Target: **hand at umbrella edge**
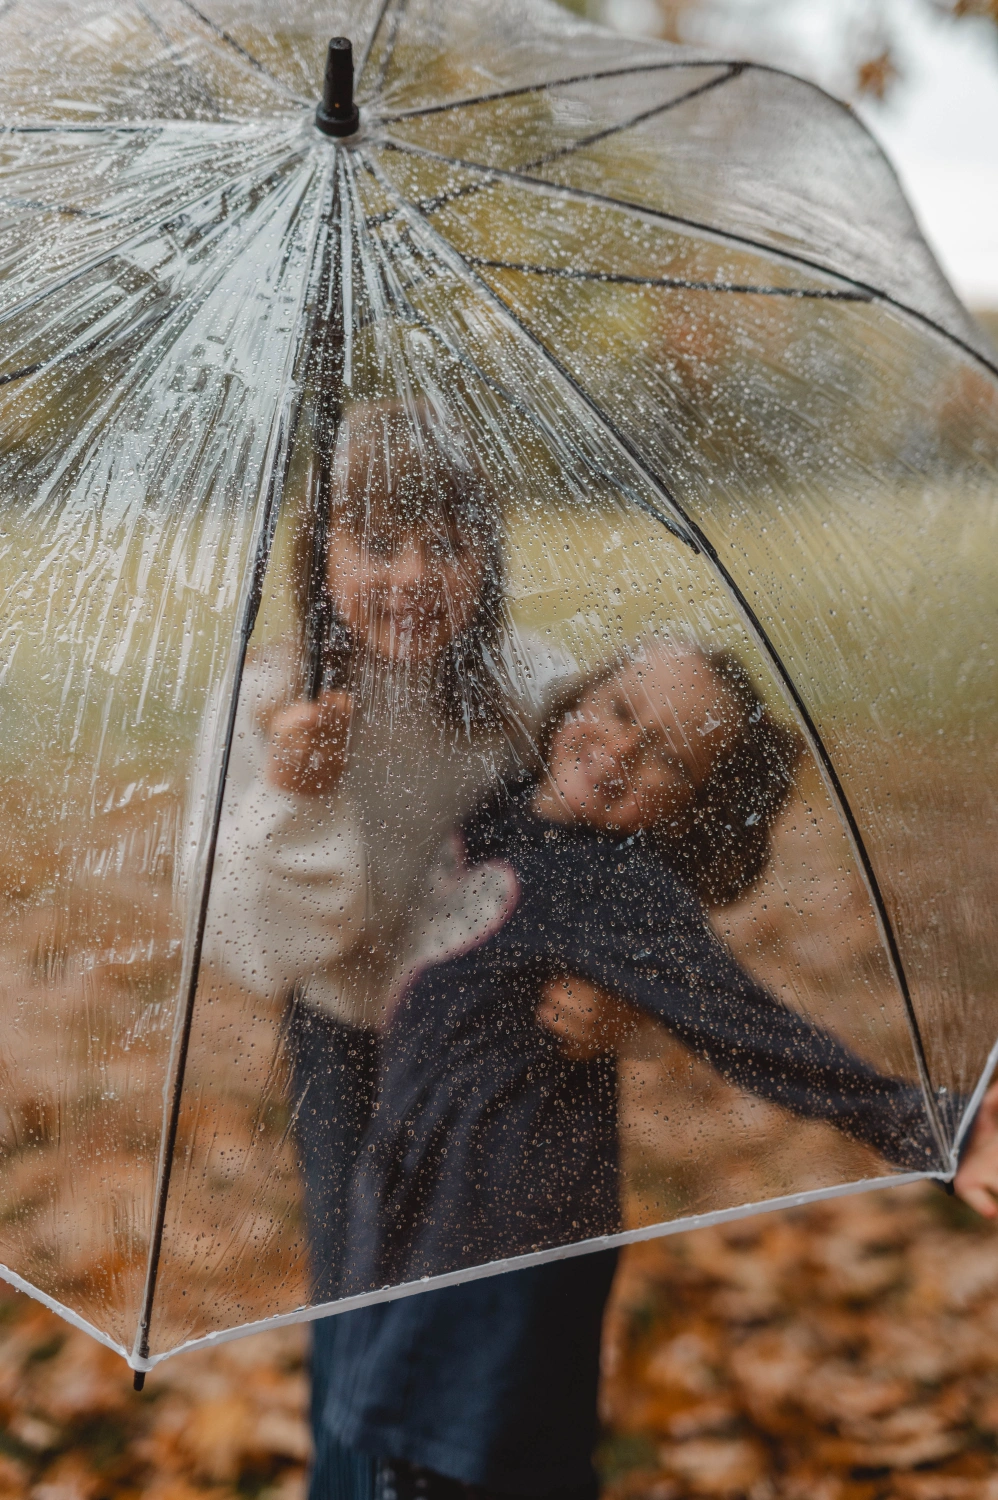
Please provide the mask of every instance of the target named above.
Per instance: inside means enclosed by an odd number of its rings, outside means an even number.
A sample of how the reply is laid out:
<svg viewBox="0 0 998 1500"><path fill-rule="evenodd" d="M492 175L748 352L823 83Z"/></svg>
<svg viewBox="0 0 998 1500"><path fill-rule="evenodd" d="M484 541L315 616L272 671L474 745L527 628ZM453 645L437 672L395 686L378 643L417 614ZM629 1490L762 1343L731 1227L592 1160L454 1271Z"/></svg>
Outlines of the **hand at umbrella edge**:
<svg viewBox="0 0 998 1500"><path fill-rule="evenodd" d="M346 767L348 738L352 709L352 696L344 691L323 692L314 702L298 702L275 714L270 724L267 778L272 785L283 791L297 795L320 796L335 791Z"/></svg>
<svg viewBox="0 0 998 1500"><path fill-rule="evenodd" d="M984 1218L991 1219L998 1217L998 1081L992 1083L982 1100L970 1133L969 1139L953 1181L953 1192Z"/></svg>

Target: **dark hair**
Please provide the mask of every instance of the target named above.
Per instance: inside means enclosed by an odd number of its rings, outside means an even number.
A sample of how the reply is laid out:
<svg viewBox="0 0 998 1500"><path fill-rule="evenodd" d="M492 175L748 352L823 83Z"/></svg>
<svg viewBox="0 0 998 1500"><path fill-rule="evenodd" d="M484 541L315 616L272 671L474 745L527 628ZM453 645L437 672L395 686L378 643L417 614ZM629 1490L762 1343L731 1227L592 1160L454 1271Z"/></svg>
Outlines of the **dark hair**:
<svg viewBox="0 0 998 1500"><path fill-rule="evenodd" d="M680 824L663 820L648 830L664 860L693 888L706 905L721 906L731 904L760 878L769 860L772 828L787 802L804 745L796 729L775 719L756 691L748 671L732 652L708 652L697 646L676 645L678 649L696 654L737 704L740 722L736 740L714 765ZM556 702L537 739L540 761L547 765L555 732L591 691L613 678L634 656L628 651L577 683Z"/></svg>
<svg viewBox="0 0 998 1500"><path fill-rule="evenodd" d="M454 423L419 400L407 403L383 401L359 402L345 412L339 428L334 457L315 489L311 514L296 534L294 546L295 593L310 696L335 687L356 687L371 668L351 631L338 612L328 587L328 547L331 524L348 524L363 537L369 526L372 490L391 495L398 529L404 532L426 524L477 542L483 562L482 581L474 614L467 627L429 662L414 670L419 691L435 704L446 723L471 735L503 723L504 687L498 663L505 591L500 507L481 465Z"/></svg>
<svg viewBox="0 0 998 1500"><path fill-rule="evenodd" d="M739 707L742 728L733 746L718 759L696 796L691 822L679 837L670 837L668 829L658 830L662 845L670 864L695 888L705 904L723 906L734 901L758 881L770 859L772 829L789 798L796 769L805 747L797 729L774 718L759 696L744 665L730 652L703 653L705 662Z"/></svg>

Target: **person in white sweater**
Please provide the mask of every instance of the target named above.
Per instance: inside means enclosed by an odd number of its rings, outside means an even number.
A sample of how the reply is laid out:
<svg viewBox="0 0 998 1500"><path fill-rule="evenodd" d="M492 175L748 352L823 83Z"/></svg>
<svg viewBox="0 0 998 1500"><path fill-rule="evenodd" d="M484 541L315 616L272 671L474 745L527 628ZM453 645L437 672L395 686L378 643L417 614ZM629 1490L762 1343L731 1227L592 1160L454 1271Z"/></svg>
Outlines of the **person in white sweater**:
<svg viewBox="0 0 998 1500"><path fill-rule="evenodd" d="M331 469L328 506L296 539L295 576L301 636L249 666L244 678L213 882L207 953L244 987L266 996L287 995L297 1141L305 1182L305 1211L313 1272L312 1302L335 1300L341 1280L347 1196L356 1150L372 1108L378 1029L411 965L453 946L463 920L480 923L483 892L463 895L475 909L463 918L460 879L449 856L449 832L497 783L531 755L533 732L545 718L552 696L576 671L570 657L514 630L503 596L502 511L465 433L426 403L358 403L344 412ZM327 1324L315 1325L313 1412L321 1414Z"/></svg>

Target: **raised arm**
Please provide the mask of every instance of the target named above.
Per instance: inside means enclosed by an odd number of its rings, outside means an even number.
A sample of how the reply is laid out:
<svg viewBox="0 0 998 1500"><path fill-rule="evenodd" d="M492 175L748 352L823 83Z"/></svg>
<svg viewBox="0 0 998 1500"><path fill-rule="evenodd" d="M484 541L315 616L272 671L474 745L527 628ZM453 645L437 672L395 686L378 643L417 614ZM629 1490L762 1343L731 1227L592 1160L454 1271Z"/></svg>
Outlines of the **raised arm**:
<svg viewBox="0 0 998 1500"><path fill-rule="evenodd" d="M213 878L205 954L239 983L261 995L274 995L342 963L364 938L366 910L366 868L363 832L359 817L339 788L345 757L345 715L349 703L324 701L347 695L325 695L319 704L268 705L284 682L280 670L268 674L257 668L249 679L244 709L239 715Z"/></svg>

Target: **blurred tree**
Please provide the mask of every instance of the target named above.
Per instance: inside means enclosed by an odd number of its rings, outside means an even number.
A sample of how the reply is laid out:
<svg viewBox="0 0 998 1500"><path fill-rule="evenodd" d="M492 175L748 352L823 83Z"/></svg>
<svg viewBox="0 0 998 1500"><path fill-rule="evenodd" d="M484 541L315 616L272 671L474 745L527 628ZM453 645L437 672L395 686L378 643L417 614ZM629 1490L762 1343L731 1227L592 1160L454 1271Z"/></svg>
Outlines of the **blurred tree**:
<svg viewBox="0 0 998 1500"><path fill-rule="evenodd" d="M883 100L905 73L905 31L915 16L937 16L956 24L964 22L989 27L998 43L998 0L824 0L824 4L809 0L567 0L573 7L622 30L653 34L670 41L713 46L727 45L730 51L794 69L799 60L799 37L820 33L825 64L823 82L839 94L849 97L867 96Z"/></svg>

